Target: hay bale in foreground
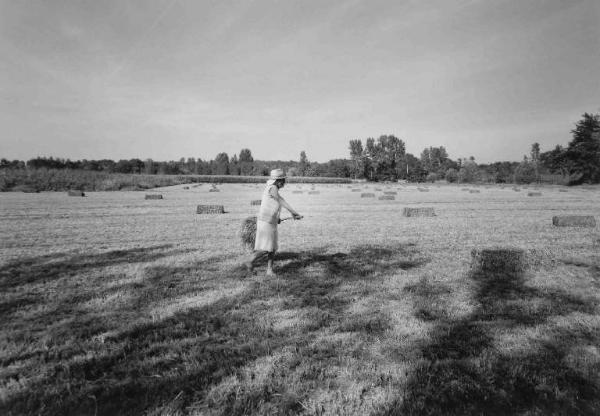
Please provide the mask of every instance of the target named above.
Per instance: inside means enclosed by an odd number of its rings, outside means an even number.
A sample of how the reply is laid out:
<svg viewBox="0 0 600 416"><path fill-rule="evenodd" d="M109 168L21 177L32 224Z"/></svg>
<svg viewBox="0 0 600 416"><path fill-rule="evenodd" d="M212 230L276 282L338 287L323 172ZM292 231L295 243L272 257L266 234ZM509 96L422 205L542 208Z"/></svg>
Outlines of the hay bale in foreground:
<svg viewBox="0 0 600 416"><path fill-rule="evenodd" d="M489 247L491 248L475 249L471 250L471 270L495 273L519 273L526 270L528 262L525 250L514 247Z"/></svg>
<svg viewBox="0 0 600 416"><path fill-rule="evenodd" d="M436 216L435 212L433 207L422 207L418 208L414 207L404 207L403 210L403 216L408 217L431 217Z"/></svg>
<svg viewBox="0 0 600 416"><path fill-rule="evenodd" d="M69 190L68 192L68 196L77 197L85 197L85 193L83 191L75 190Z"/></svg>
<svg viewBox="0 0 600 416"><path fill-rule="evenodd" d="M374 198L375 196L375 194L373 193L361 193L361 198Z"/></svg>
<svg viewBox="0 0 600 416"><path fill-rule="evenodd" d="M259 200L252 200L250 204L252 206L262 205L261 204L262 200L258 199Z"/></svg>
<svg viewBox="0 0 600 416"><path fill-rule="evenodd" d="M163 199L163 198L162 194L146 194L145 197L146 200L159 200Z"/></svg>
<svg viewBox="0 0 600 416"><path fill-rule="evenodd" d="M552 220L553 226L566 227L587 227L592 228L596 227L596 221L594 216L568 215L563 216L553 216Z"/></svg>
<svg viewBox="0 0 600 416"><path fill-rule="evenodd" d="M225 213L223 205L198 205L197 208L197 214L223 214Z"/></svg>
<svg viewBox="0 0 600 416"><path fill-rule="evenodd" d="M384 195L377 198L380 200L395 200L395 196L393 195Z"/></svg>
<svg viewBox="0 0 600 416"><path fill-rule="evenodd" d="M528 192L527 196L532 197L542 196L542 193L540 192Z"/></svg>
<svg viewBox="0 0 600 416"><path fill-rule="evenodd" d="M244 219L240 232L240 236L242 245L251 250L255 249L254 248L256 234L257 224L257 216L251 216Z"/></svg>

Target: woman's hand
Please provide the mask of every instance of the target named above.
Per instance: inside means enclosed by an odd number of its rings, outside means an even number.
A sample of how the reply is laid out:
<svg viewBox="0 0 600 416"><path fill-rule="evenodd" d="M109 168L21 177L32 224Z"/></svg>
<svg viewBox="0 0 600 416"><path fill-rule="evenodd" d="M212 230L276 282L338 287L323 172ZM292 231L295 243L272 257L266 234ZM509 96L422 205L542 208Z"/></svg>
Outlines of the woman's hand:
<svg viewBox="0 0 600 416"><path fill-rule="evenodd" d="M298 213L293 213L295 214L291 214L293 215L293 219L295 220L299 220L303 218L303 216Z"/></svg>

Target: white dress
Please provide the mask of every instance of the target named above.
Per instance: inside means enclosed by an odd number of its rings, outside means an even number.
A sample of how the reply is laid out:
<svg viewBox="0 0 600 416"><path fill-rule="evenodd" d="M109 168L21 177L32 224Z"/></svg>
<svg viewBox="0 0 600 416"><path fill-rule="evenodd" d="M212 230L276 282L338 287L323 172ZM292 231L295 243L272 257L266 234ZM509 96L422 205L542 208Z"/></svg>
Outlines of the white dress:
<svg viewBox="0 0 600 416"><path fill-rule="evenodd" d="M260 251L275 252L278 248L278 235L277 228L281 207L279 200L278 188L274 185L267 185L263 193L257 221L257 226L254 250Z"/></svg>

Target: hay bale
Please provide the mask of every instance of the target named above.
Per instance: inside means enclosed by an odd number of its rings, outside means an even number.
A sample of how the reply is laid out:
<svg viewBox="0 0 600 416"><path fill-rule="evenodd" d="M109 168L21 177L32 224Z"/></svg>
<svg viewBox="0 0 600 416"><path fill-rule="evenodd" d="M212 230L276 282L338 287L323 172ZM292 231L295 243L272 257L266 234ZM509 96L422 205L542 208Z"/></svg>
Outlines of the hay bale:
<svg viewBox="0 0 600 416"><path fill-rule="evenodd" d="M564 189L559 189L558 192L568 192L568 190Z"/></svg>
<svg viewBox="0 0 600 416"><path fill-rule="evenodd" d="M397 192L395 191L386 191L382 193L384 193L384 195L397 195Z"/></svg>
<svg viewBox="0 0 600 416"><path fill-rule="evenodd" d="M433 207L404 207L403 210L403 216L408 217L431 217L436 216L435 212Z"/></svg>
<svg viewBox="0 0 600 416"><path fill-rule="evenodd" d="M566 215L564 216L553 216L552 221L554 226L565 227L587 227L592 228L596 227L596 221L594 216L570 215Z"/></svg>
<svg viewBox="0 0 600 416"><path fill-rule="evenodd" d="M223 214L225 213L223 205L198 205L197 208L197 214Z"/></svg>
<svg viewBox="0 0 600 416"><path fill-rule="evenodd" d="M421 187L417 188L419 191L420 192L429 192L429 189L427 188L422 188Z"/></svg>
<svg viewBox="0 0 600 416"><path fill-rule="evenodd" d="M303 194L303 191L299 190L296 190L291 192L294 194Z"/></svg>
<svg viewBox="0 0 600 416"><path fill-rule="evenodd" d="M309 191L308 194L311 195L315 195L320 194L320 191Z"/></svg>
<svg viewBox="0 0 600 416"><path fill-rule="evenodd" d="M184 190L188 190L191 188L188 186L184 186L183 188Z"/></svg>
<svg viewBox="0 0 600 416"><path fill-rule="evenodd" d="M146 200L159 200L163 199L163 198L162 194L146 194L145 197Z"/></svg>
<svg viewBox="0 0 600 416"><path fill-rule="evenodd" d="M351 192L359 192L362 190L358 189L354 188L356 189L351 189Z"/></svg>
<svg viewBox="0 0 600 416"><path fill-rule="evenodd" d="M513 189L512 187L513 191L520 192L520 189L517 187L513 187Z"/></svg>
<svg viewBox="0 0 600 416"><path fill-rule="evenodd" d="M361 198L374 198L375 196L375 194L373 193L361 193Z"/></svg>
<svg viewBox="0 0 600 416"><path fill-rule="evenodd" d="M262 200L258 199L260 200L252 200L250 204L252 206L262 205L261 204Z"/></svg>
<svg viewBox="0 0 600 416"><path fill-rule="evenodd" d="M384 195L377 198L380 200L395 200L395 196L393 195Z"/></svg>
<svg viewBox="0 0 600 416"><path fill-rule="evenodd" d="M217 188L213 188L209 189L209 192L219 192L221 191Z"/></svg>
<svg viewBox="0 0 600 416"><path fill-rule="evenodd" d="M468 188L462 188L461 191L467 191L467 192L471 190Z"/></svg>
<svg viewBox="0 0 600 416"><path fill-rule="evenodd" d="M256 234L257 224L257 216L246 217L242 223L240 234L242 245L251 250L255 249L254 248Z"/></svg>
<svg viewBox="0 0 600 416"><path fill-rule="evenodd" d="M540 192L528 192L527 196L532 197L542 196L542 193Z"/></svg>
<svg viewBox="0 0 600 416"><path fill-rule="evenodd" d="M374 188L375 191L379 191L379 192L383 190L380 188Z"/></svg>
<svg viewBox="0 0 600 416"><path fill-rule="evenodd" d="M68 192L68 196L75 197L85 197L85 193L83 191L75 190L69 190Z"/></svg>
<svg viewBox="0 0 600 416"><path fill-rule="evenodd" d="M468 193L472 194L476 193L480 193L480 190L472 189L468 191L470 192Z"/></svg>
<svg viewBox="0 0 600 416"><path fill-rule="evenodd" d="M525 250L513 247L489 247L491 248L475 249L471 250L471 269L476 271L496 273L519 273L526 270L528 262Z"/></svg>

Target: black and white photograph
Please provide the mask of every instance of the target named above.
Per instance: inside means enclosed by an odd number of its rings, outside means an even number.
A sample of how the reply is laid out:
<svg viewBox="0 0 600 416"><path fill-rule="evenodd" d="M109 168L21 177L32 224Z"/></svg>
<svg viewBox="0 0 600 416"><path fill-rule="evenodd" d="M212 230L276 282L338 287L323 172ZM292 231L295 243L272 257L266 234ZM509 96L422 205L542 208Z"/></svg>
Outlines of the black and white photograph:
<svg viewBox="0 0 600 416"><path fill-rule="evenodd" d="M600 0L0 0L0 416L201 416L288 415L321 416L600 415Z"/></svg>

